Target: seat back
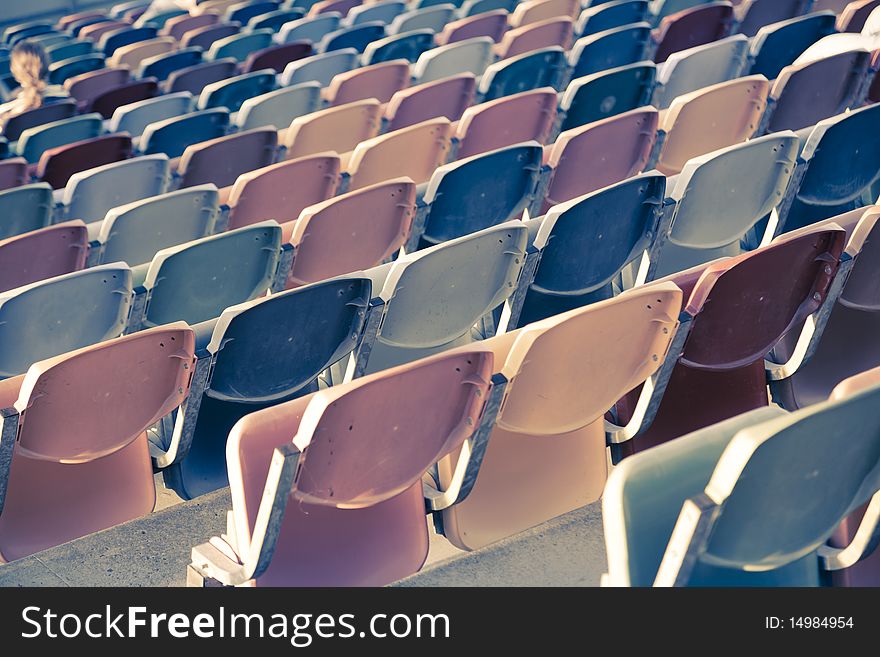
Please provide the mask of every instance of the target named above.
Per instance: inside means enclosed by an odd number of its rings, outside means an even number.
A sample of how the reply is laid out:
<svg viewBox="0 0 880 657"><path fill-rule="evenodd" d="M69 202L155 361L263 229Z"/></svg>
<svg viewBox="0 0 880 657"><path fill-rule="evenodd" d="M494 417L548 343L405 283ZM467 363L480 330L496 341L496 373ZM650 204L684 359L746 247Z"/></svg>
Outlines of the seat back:
<svg viewBox="0 0 880 657"><path fill-rule="evenodd" d="M658 109L665 109L678 97L702 88L737 78L746 67L749 44L749 39L740 33L716 42L673 53L659 69L657 87L654 94L653 103Z"/></svg>
<svg viewBox="0 0 880 657"><path fill-rule="evenodd" d="M563 131L584 125L639 108L649 104L656 77L656 66L649 62L641 62L575 79L571 82L565 91L560 102L560 108L566 112L561 127Z"/></svg>
<svg viewBox="0 0 880 657"><path fill-rule="evenodd" d="M88 250L88 236L85 224L80 221L72 221L39 229L0 241L0 293L35 282L80 270L84 267Z"/></svg>
<svg viewBox="0 0 880 657"><path fill-rule="evenodd" d="M437 45L441 46L481 37L490 38L494 43L501 40L508 27L508 13L504 10L493 10L449 22L436 36Z"/></svg>
<svg viewBox="0 0 880 657"><path fill-rule="evenodd" d="M294 225L290 241L295 250L293 263L288 280L288 287L300 286L350 272L377 266L397 252L408 237L415 209L416 185L409 178L396 178L335 197L304 209Z"/></svg>
<svg viewBox="0 0 880 657"><path fill-rule="evenodd" d="M402 59L413 63L417 61L420 56L434 46L434 32L429 29L422 29L407 32L403 34L393 35L374 41L365 48L363 56L365 63L369 64Z"/></svg>
<svg viewBox="0 0 880 657"><path fill-rule="evenodd" d="M117 108L139 101L154 97L158 94L158 82L154 79L147 79L134 81L107 91L92 99L87 110L99 113L105 119L109 119Z"/></svg>
<svg viewBox="0 0 880 657"><path fill-rule="evenodd" d="M41 182L16 187L0 192L0 240L48 226L52 220L52 213L54 205L51 186Z"/></svg>
<svg viewBox="0 0 880 657"><path fill-rule="evenodd" d="M822 38L835 32L835 15L831 12L813 12L808 15L761 27L751 41L752 74L760 74L770 79L776 79L783 68L790 65L810 46Z"/></svg>
<svg viewBox="0 0 880 657"><path fill-rule="evenodd" d="M155 255L149 265L144 284L149 292L149 300L145 309L144 322L145 326L155 326L174 321L175 316L193 324L219 316L225 308L265 295L273 280L280 255L281 241L281 228L276 222L264 222L161 250Z"/></svg>
<svg viewBox="0 0 880 657"><path fill-rule="evenodd" d="M287 160L242 174L236 181L229 195L228 227L232 229L271 219L282 223L296 220L303 209L334 196L338 184L340 168L339 158L333 153L322 153L297 159Z"/></svg>
<svg viewBox="0 0 880 657"><path fill-rule="evenodd" d="M216 23L214 24L188 30L183 36L180 41L181 48L194 47L199 47L207 52L216 41L237 35L239 31L240 25L233 23Z"/></svg>
<svg viewBox="0 0 880 657"><path fill-rule="evenodd" d="M286 128L294 119L317 110L321 104L321 85L315 81L302 83L268 92L245 100L239 111L236 122L240 129L245 130L265 127Z"/></svg>
<svg viewBox="0 0 880 657"><path fill-rule="evenodd" d="M394 60L389 62L376 63L337 74L331 81L324 93L326 100L333 106L337 106L373 98L382 103L388 102L393 94L407 86L410 78L410 70L409 63L405 60Z"/></svg>
<svg viewBox="0 0 880 657"><path fill-rule="evenodd" d="M403 12L397 15L389 24L387 30L389 34L400 34L408 31L422 29L430 29L436 33L442 31L445 25L453 20L456 10L456 6L450 2L437 5Z"/></svg>
<svg viewBox="0 0 880 657"><path fill-rule="evenodd" d="M61 101L43 105L39 107L25 111L9 118L3 128L3 135L9 142L18 140L24 130L71 117L76 113L76 103L72 101Z"/></svg>
<svg viewBox="0 0 880 657"><path fill-rule="evenodd" d="M192 95L188 92L178 92L166 94L118 107L114 112L108 125L109 132L126 132L134 137L142 135L148 124L183 115L191 111L192 105Z"/></svg>
<svg viewBox="0 0 880 657"><path fill-rule="evenodd" d="M754 37L763 27L784 21L795 19L805 13L812 3L805 0L748 0L746 10L739 23L738 32L748 37Z"/></svg>
<svg viewBox="0 0 880 657"><path fill-rule="evenodd" d="M393 131L437 117L444 117L451 121L457 121L467 107L473 103L476 90L476 80L474 74L463 73L433 82L428 82L401 90L395 93L386 106L384 116L387 123L387 131Z"/></svg>
<svg viewBox="0 0 880 657"><path fill-rule="evenodd" d="M271 29L276 33L286 24L292 21L302 18L305 14L304 10L299 8L292 8L288 9L280 9L268 12L255 16L248 21L247 29Z"/></svg>
<svg viewBox="0 0 880 657"><path fill-rule="evenodd" d="M573 38L573 21L569 18L552 18L512 29L505 33L498 45L497 50L501 58L508 58L535 50L555 46L568 50L571 46Z"/></svg>
<svg viewBox="0 0 880 657"><path fill-rule="evenodd" d="M125 66L134 71L138 71L143 61L152 57L172 52L177 46L177 41L170 37L158 37L118 48L108 60L108 64L112 66Z"/></svg>
<svg viewBox="0 0 880 657"><path fill-rule="evenodd" d="M313 52L311 41L295 41L283 44L270 46L250 53L247 58L242 68L243 72L271 69L280 74L289 63L308 57Z"/></svg>
<svg viewBox="0 0 880 657"><path fill-rule="evenodd" d="M493 61L493 43L490 37L479 37L438 47L423 54L413 67L413 77L419 84L441 79L462 73L471 73L479 77Z"/></svg>
<svg viewBox="0 0 880 657"><path fill-rule="evenodd" d="M64 84L70 79L84 74L90 72L94 72L104 66L105 60L104 54L86 54L73 57L50 64L49 69L49 80L50 84Z"/></svg>
<svg viewBox="0 0 880 657"><path fill-rule="evenodd" d="M140 143L140 151L146 154L165 153L171 158L180 157L189 145L216 138L224 135L229 121L229 111L224 108L213 108L194 112L152 123L145 128Z"/></svg>
<svg viewBox="0 0 880 657"><path fill-rule="evenodd" d="M709 2L680 12L663 17L655 33L654 39L657 44L654 59L656 63L665 62L672 53L712 42L727 36L730 32L734 18L733 7L730 2Z"/></svg>
<svg viewBox="0 0 880 657"><path fill-rule="evenodd" d="M321 40L317 48L318 52L327 52L347 48L353 48L361 54L370 43L383 37L385 32L385 24L374 21L354 26L342 28L326 34Z"/></svg>
<svg viewBox="0 0 880 657"><path fill-rule="evenodd" d="M310 82L317 82L322 87L326 87L336 75L352 70L358 66L359 54L355 49L342 49L310 56L290 63L284 70L281 79L281 86L290 86Z"/></svg>
<svg viewBox="0 0 880 657"><path fill-rule="evenodd" d="M570 0L529 0L519 3L511 14L509 22L512 27L519 27L551 18L562 17L574 17L579 9L579 2Z"/></svg>
<svg viewBox="0 0 880 657"><path fill-rule="evenodd" d="M855 2L850 2L839 14L837 23L839 32L858 33L862 32L867 20L872 13L880 4L875 0L858 0Z"/></svg>
<svg viewBox="0 0 880 657"><path fill-rule="evenodd" d="M186 33L192 30L213 25L221 19L218 14L210 13L206 13L191 15L187 14L170 18L159 31L160 35L173 37L176 41L181 41Z"/></svg>
<svg viewBox="0 0 880 657"><path fill-rule="evenodd" d="M178 169L180 177L180 187L187 187L208 183L212 183L220 187L232 185L240 174L272 164L277 148L277 131L270 126L243 131L188 146L180 158Z"/></svg>
<svg viewBox="0 0 880 657"><path fill-rule="evenodd" d="M271 91L275 88L275 75L272 69L247 73L207 84L199 96L197 103L198 109L206 109L216 107L224 107L231 112L237 112L244 101L255 96Z"/></svg>
<svg viewBox="0 0 880 657"><path fill-rule="evenodd" d="M581 37L574 44L569 58L572 68L571 77L575 79L610 69L633 64L644 60L651 36L651 27L649 23L643 22L613 28Z"/></svg>
<svg viewBox="0 0 880 657"><path fill-rule="evenodd" d="M578 15L575 31L578 35L587 36L608 30L645 21L651 19L649 0L614 0L594 6L589 6Z"/></svg>
<svg viewBox="0 0 880 657"><path fill-rule="evenodd" d="M327 151L343 153L353 150L360 142L373 137L378 133L381 123L381 104L376 100L368 99L326 109L295 119L288 129L285 141L288 159L301 157Z"/></svg>
<svg viewBox="0 0 880 657"><path fill-rule="evenodd" d="M124 132L119 134L109 134L61 146L44 151L37 166L36 175L40 180L47 182L56 189L64 188L72 175L80 171L126 159L132 155L132 138Z"/></svg>
<svg viewBox="0 0 880 657"><path fill-rule="evenodd" d="M165 248L195 240L211 233L218 214L218 193L214 185L204 185L158 195L115 207L109 210L100 228L98 242L102 244L102 257L105 262L124 261L132 265L139 265L150 261L157 252Z"/></svg>
<svg viewBox="0 0 880 657"><path fill-rule="evenodd" d="M566 57L562 48L554 46L526 53L503 60L489 66L480 81L480 92L483 100L487 101L539 88L558 88L563 72L566 68Z"/></svg>
<svg viewBox="0 0 880 657"><path fill-rule="evenodd" d="M2 191L25 184L29 178L27 170L27 162L22 158L19 157L15 158L11 158L0 161L0 191Z"/></svg>
<svg viewBox="0 0 880 657"><path fill-rule="evenodd" d="M543 143L549 138L556 118L557 94L552 88L543 88L508 96L480 104L465 110L457 126L456 135L459 140L457 158L464 158L518 143L533 140Z"/></svg>
<svg viewBox="0 0 880 657"><path fill-rule="evenodd" d="M23 131L18 143L18 153L30 163L37 163L44 152L55 147L96 137L102 132L102 120L101 115L92 113L73 117L49 123Z"/></svg>
<svg viewBox="0 0 880 657"><path fill-rule="evenodd" d="M93 99L112 89L127 83L131 73L126 69L114 69L110 68L87 72L70 78L64 82L64 87L72 97L78 101L79 105L83 108L89 105Z"/></svg>
<svg viewBox="0 0 880 657"><path fill-rule="evenodd" d="M173 72L196 65L202 62L202 50L192 47L144 58L140 63L140 67L138 71L138 77L153 77L163 83Z"/></svg>
<svg viewBox="0 0 880 657"><path fill-rule="evenodd" d="M320 43L324 36L338 29L342 15L337 12L331 12L315 16L311 16L290 21L282 27L279 34L281 43L286 43L291 41L308 40L315 44Z"/></svg>
<svg viewBox="0 0 880 657"><path fill-rule="evenodd" d="M169 74L166 82L168 93L185 91L198 96L208 84L218 82L234 75L238 65L233 58L227 59L201 63L176 70Z"/></svg>
<svg viewBox="0 0 880 657"><path fill-rule="evenodd" d="M123 262L90 268L41 281L7 291L0 296L0 377L6 378L25 372L32 363L119 336L124 331L132 296L132 282L131 271Z"/></svg>
<svg viewBox="0 0 880 657"><path fill-rule="evenodd" d="M271 46L273 31L266 29L249 32L239 33L218 39L212 42L205 55L206 59L213 60L231 57L240 63L244 63L252 52L262 50Z"/></svg>

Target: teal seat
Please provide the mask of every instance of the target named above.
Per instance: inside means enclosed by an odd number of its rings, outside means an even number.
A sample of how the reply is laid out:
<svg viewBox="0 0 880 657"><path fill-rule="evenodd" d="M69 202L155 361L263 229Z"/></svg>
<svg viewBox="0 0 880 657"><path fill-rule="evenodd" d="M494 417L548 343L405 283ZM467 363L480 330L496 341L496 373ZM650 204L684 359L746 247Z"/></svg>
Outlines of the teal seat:
<svg viewBox="0 0 880 657"><path fill-rule="evenodd" d="M17 143L17 154L23 157L30 163L37 163L44 151L60 146L97 137L101 134L103 126L103 117L97 113L90 113L44 124L23 131Z"/></svg>
<svg viewBox="0 0 880 657"><path fill-rule="evenodd" d="M193 100L192 94L184 91L164 94L118 107L109 120L108 127L108 132L126 132L135 137L141 136L149 124L184 115L192 110Z"/></svg>
<svg viewBox="0 0 880 657"><path fill-rule="evenodd" d="M321 103L321 86L319 82L311 81L279 89L249 98L242 104L236 118L236 125L241 131L270 126L280 129L288 127L293 120L301 116L319 110Z"/></svg>
<svg viewBox="0 0 880 657"><path fill-rule="evenodd" d="M446 24L454 19L456 9L454 5L447 3L425 8L406 11L400 14L391 21L387 29L387 34L399 34L414 30L429 29L436 33L441 31Z"/></svg>
<svg viewBox="0 0 880 657"><path fill-rule="evenodd" d="M338 74L350 71L359 66L359 52L352 48L348 48L310 56L290 63L285 68L280 78L281 86L286 87L308 82L317 82L323 87L328 86L333 78Z"/></svg>
<svg viewBox="0 0 880 657"><path fill-rule="evenodd" d="M413 63L425 52L433 48L434 44L434 32L429 29L421 29L377 39L366 46L363 56L364 65L374 64L399 59L403 59Z"/></svg>
<svg viewBox="0 0 880 657"><path fill-rule="evenodd" d="M484 102L526 91L547 87L558 89L566 66L566 55L562 47L554 46L528 52L499 61L489 66L481 78L478 90Z"/></svg>
<svg viewBox="0 0 880 657"><path fill-rule="evenodd" d="M49 65L49 82L52 84L62 84L68 79L84 73L94 71L104 67L105 59L105 55L98 53L84 54L57 61Z"/></svg>
<svg viewBox="0 0 880 657"><path fill-rule="evenodd" d="M201 110L223 107L232 112L237 112L244 101L255 96L269 92L275 88L275 73L270 69L265 69L236 76L208 84L203 89L197 101L197 108Z"/></svg>
<svg viewBox="0 0 880 657"><path fill-rule="evenodd" d="M339 12L328 12L316 16L291 20L282 27L279 34L279 42L283 44L298 41L307 40L315 44L319 43L324 36L338 29L342 18Z"/></svg>
<svg viewBox="0 0 880 657"><path fill-rule="evenodd" d="M607 30L645 21L653 19L650 13L649 0L615 0L611 2L593 3L581 12L576 22L575 33L581 36L586 36Z"/></svg>
<svg viewBox="0 0 880 657"><path fill-rule="evenodd" d="M569 84L562 96L560 103L560 109L564 114L561 127L563 131L623 113L649 104L653 92L656 76L656 66L650 62L640 62L574 79Z"/></svg>
<svg viewBox="0 0 880 657"><path fill-rule="evenodd" d="M53 192L50 184L41 182L11 188L0 192L0 240L48 226L52 222Z"/></svg>
<svg viewBox="0 0 880 657"><path fill-rule="evenodd" d="M381 22L385 24L389 24L399 15L405 11L407 7L406 3L398 0L385 0L370 4L357 6L350 10L346 17L346 22L350 25L358 25L366 22L377 21Z"/></svg>
<svg viewBox="0 0 880 657"><path fill-rule="evenodd" d="M241 63L245 61L250 53L269 47L272 43L273 30L268 29L261 29L251 32L245 32L229 36L215 41L205 55L205 60L212 61L225 58L232 58Z"/></svg>
<svg viewBox="0 0 880 657"><path fill-rule="evenodd" d="M143 154L164 153L172 158L179 157L189 145L223 136L229 123L229 111L224 108L214 108L186 114L152 123L145 128L138 147Z"/></svg>

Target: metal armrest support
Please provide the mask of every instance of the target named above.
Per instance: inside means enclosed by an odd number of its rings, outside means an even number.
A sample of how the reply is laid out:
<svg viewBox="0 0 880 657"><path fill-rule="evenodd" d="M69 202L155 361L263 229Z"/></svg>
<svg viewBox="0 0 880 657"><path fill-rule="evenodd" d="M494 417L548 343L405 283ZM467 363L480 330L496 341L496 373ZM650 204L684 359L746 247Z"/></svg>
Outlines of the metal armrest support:
<svg viewBox="0 0 880 657"><path fill-rule="evenodd" d="M665 245L669 238L674 221L677 205L674 199L668 197L663 201L656 223L652 242L647 254L647 264L643 261L640 266L634 287L654 280L659 265L662 252Z"/></svg>
<svg viewBox="0 0 880 657"><path fill-rule="evenodd" d="M418 246L426 228L428 215L430 214L430 205L421 200L418 200L411 225L410 234L403 247L406 253L412 253L418 250Z"/></svg>
<svg viewBox="0 0 880 657"><path fill-rule="evenodd" d="M3 510L7 490L14 448L18 433L20 416L17 410L13 407L0 409L0 418L3 422L0 426L0 514Z"/></svg>
<svg viewBox="0 0 880 657"><path fill-rule="evenodd" d="M292 266L295 256L295 248L291 243L286 243L282 245L279 259L270 289L272 294L284 291Z"/></svg>
<svg viewBox="0 0 880 657"><path fill-rule="evenodd" d="M827 571L841 570L850 567L871 554L880 544L880 491L872 497L867 510L851 543L843 548L835 548L826 544L819 548L818 553L821 567Z"/></svg>
<svg viewBox="0 0 880 657"><path fill-rule="evenodd" d="M786 231L786 224L790 212L810 165L810 160L805 160L800 156L795 165L794 171L784 194L782 200L776 208L777 218L774 234L769 239L771 240ZM765 242L763 240L760 246L764 246ZM767 232L765 234L765 241L768 237Z"/></svg>
<svg viewBox="0 0 880 657"><path fill-rule="evenodd" d="M685 501L664 554L653 585L657 587L677 587L686 586L701 555L705 551L705 547L720 509L718 505L703 492L695 497Z"/></svg>
<svg viewBox="0 0 880 657"><path fill-rule="evenodd" d="M541 250L531 244L526 248L525 260L519 274L516 288L513 293L506 301L495 334L502 334L520 327L519 322L523 306L530 287L534 281L542 255Z"/></svg>
<svg viewBox="0 0 880 657"><path fill-rule="evenodd" d="M366 311L362 336L358 346L349 361L343 382L348 382L363 375L366 370L371 351L380 331L385 315L386 308L385 301L379 297L374 297L370 301Z"/></svg>

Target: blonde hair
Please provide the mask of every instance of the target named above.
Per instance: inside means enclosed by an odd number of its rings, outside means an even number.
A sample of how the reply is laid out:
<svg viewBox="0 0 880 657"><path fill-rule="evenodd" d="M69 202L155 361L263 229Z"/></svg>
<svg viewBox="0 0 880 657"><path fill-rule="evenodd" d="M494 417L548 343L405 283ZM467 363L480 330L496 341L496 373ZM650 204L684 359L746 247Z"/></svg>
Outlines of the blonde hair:
<svg viewBox="0 0 880 657"><path fill-rule="evenodd" d="M16 44L11 53L10 60L10 71L21 87L17 97L18 103L17 111L21 112L36 108L42 105L44 91L47 85L46 78L48 74L48 59L42 45L26 40Z"/></svg>

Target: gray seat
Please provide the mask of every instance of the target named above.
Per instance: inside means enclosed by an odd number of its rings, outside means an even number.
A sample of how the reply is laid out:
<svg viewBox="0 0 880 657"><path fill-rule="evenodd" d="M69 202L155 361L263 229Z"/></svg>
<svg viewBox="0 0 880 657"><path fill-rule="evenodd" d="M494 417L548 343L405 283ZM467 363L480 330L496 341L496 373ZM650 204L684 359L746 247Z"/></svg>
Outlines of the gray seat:
<svg viewBox="0 0 880 657"><path fill-rule="evenodd" d="M35 362L119 336L123 333L132 300L132 273L124 263L114 263L59 276L20 287L0 294L0 379L23 373Z"/></svg>
<svg viewBox="0 0 880 657"><path fill-rule="evenodd" d="M461 73L472 73L477 76L482 75L485 70L494 60L493 46L495 42L489 37L476 37L431 49L420 56L413 68L413 78L418 83L429 82Z"/></svg>
<svg viewBox="0 0 880 657"><path fill-rule="evenodd" d="M90 251L90 263L124 261L133 266L149 262L158 251L212 234L219 210L219 195L216 186L208 184L175 191L132 202L109 210L102 222L89 226L92 240Z"/></svg>
<svg viewBox="0 0 880 657"><path fill-rule="evenodd" d="M192 110L193 98L190 93L185 91L167 94L125 105L117 108L109 121L108 132L127 132L134 137L139 137L149 124L188 113Z"/></svg>
<svg viewBox="0 0 880 657"><path fill-rule="evenodd" d="M315 16L303 18L286 23L282 28L279 34L279 41L283 44L307 39L316 45L327 34L338 29L342 17L339 12L329 12Z"/></svg>
<svg viewBox="0 0 880 657"><path fill-rule="evenodd" d="M310 56L290 63L285 68L280 78L281 86L290 86L307 82L317 82L323 87L328 86L335 75L358 68L360 55L355 48L346 48Z"/></svg>
<svg viewBox="0 0 880 657"><path fill-rule="evenodd" d="M34 183L0 191L0 240L48 226L52 221L53 191L49 183Z"/></svg>
<svg viewBox="0 0 880 657"><path fill-rule="evenodd" d="M406 10L406 3L398 0L382 0L382 1L364 5L359 5L352 8L346 16L344 20L347 25L357 25L365 22L378 21L387 24L391 23L397 16Z"/></svg>
<svg viewBox="0 0 880 657"><path fill-rule="evenodd" d="M392 35L420 29L430 29L436 32L441 31L446 24L454 19L456 6L450 3L446 3L423 8L407 11L396 16L387 29L388 34Z"/></svg>
<svg viewBox="0 0 880 657"><path fill-rule="evenodd" d="M270 126L279 129L286 128L296 118L318 110L321 104L321 86L320 82L310 81L282 88L250 98L244 102L238 112L235 123L241 131Z"/></svg>
<svg viewBox="0 0 880 657"><path fill-rule="evenodd" d="M749 249L744 242L761 220L769 219L761 243L775 234L777 220L775 209L784 197L793 173L799 146L798 136L790 130L758 138L689 160L680 174L670 178L667 187L666 219L660 227L651 256L651 267L647 280L665 276L721 257L737 255Z"/></svg>
<svg viewBox="0 0 880 657"><path fill-rule="evenodd" d="M749 41L742 33L718 41L673 53L664 63L658 66L656 85L652 104L659 109L666 109L676 97L689 93L698 89L739 77L745 70L748 61Z"/></svg>
<svg viewBox="0 0 880 657"><path fill-rule="evenodd" d="M23 131L17 143L16 154L24 157L30 163L37 163L44 151L71 143L93 138L100 135L103 127L103 117L97 113L90 113L44 124Z"/></svg>
<svg viewBox="0 0 880 657"><path fill-rule="evenodd" d="M116 162L73 174L61 194L60 213L64 220L79 219L87 223L101 221L110 209L135 201L160 194L164 191L168 182L168 157L163 154L152 154ZM125 258L115 258L112 260L125 260Z"/></svg>
<svg viewBox="0 0 880 657"><path fill-rule="evenodd" d="M129 323L129 332L181 320L193 324L220 316L225 308L265 295L274 282L281 254L281 227L275 221L267 221L160 250L150 262L133 269L136 286L135 305Z"/></svg>

